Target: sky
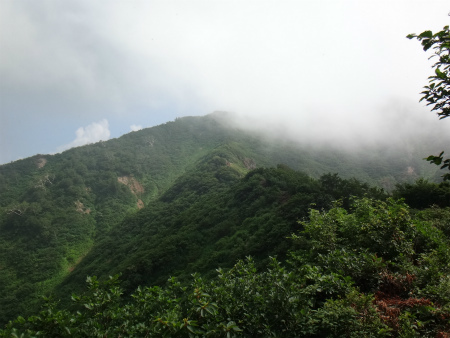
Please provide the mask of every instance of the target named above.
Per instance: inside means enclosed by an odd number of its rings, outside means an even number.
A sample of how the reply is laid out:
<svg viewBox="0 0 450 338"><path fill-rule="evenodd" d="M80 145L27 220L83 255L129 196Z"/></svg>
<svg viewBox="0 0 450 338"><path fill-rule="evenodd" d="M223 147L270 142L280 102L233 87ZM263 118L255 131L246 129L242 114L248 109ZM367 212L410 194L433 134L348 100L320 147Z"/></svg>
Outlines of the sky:
<svg viewBox="0 0 450 338"><path fill-rule="evenodd" d="M432 63L417 41L405 39L407 34L440 29L449 23L450 4L446 1L431 0L329 0L294 1L204 0L64 0L0 0L0 164L38 154L57 153L73 147L117 137L129 132L171 121L178 117L209 114L215 111L228 111L236 114L237 122L252 128L263 128L302 140L356 142L392 140L408 133L434 133L450 134L450 121L439 119L418 99L430 73Z"/></svg>

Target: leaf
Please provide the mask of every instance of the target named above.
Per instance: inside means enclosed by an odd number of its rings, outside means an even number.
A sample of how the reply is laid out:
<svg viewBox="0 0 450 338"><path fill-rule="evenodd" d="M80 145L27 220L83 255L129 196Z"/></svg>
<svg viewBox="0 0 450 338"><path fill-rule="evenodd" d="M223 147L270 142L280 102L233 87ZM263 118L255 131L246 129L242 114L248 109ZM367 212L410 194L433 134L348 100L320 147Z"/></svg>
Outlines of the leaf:
<svg viewBox="0 0 450 338"><path fill-rule="evenodd" d="M419 34L418 38L432 38L433 36L433 35L432 31L428 30L426 31L425 31L420 34Z"/></svg>
<svg viewBox="0 0 450 338"><path fill-rule="evenodd" d="M438 67L437 69L436 67L435 72L437 76L438 77L442 79L446 79L444 78L446 77L444 73L442 73Z"/></svg>

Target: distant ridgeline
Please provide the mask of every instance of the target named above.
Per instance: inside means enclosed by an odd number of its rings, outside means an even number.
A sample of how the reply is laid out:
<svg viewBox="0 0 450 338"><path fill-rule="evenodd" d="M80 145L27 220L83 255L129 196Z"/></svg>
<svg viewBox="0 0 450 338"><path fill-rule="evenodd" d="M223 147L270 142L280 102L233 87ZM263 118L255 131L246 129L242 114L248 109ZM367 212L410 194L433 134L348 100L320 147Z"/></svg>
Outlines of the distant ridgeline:
<svg viewBox="0 0 450 338"><path fill-rule="evenodd" d="M351 204L350 196L363 196L384 200L398 183L406 182L396 190L398 196L414 199L417 191L430 191L430 197L417 202L416 208L427 207L434 195L447 204L448 187L422 180L419 188L413 182L421 176L433 180L439 176L434 167L421 160L426 152L422 152L423 140L418 140L417 153L382 148L356 153L321 148L315 149L286 141L265 138L260 134L232 127L227 114L213 114L203 117L185 117L165 124L131 133L116 139L71 149L57 155L39 155L0 166L0 322L5 323L20 314L27 315L36 311L43 295L52 294L61 299L63 305L70 301L68 295L83 289L87 275L95 275L102 279L120 272L123 287L128 295L140 285L163 285L169 276L176 276L182 281L188 280L193 272L200 272L207 278L214 276L218 267L231 268L238 260L250 255L255 259L257 266L263 266L272 255L284 260L296 244L286 238L303 227L296 221L307 219L310 207L329 210L336 199L342 199L342 207L349 209Z"/></svg>

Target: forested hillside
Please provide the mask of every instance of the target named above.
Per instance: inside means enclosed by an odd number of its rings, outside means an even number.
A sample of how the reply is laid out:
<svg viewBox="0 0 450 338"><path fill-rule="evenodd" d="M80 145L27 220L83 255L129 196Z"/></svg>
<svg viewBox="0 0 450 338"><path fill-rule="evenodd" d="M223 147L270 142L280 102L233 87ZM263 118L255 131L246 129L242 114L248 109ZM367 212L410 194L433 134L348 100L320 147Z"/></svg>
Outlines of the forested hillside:
<svg viewBox="0 0 450 338"><path fill-rule="evenodd" d="M205 280L214 277L218 266L228 270L240 259L253 255L257 268L265 267L271 255L285 262L290 250L297 250L301 242L286 238L304 228L296 221L308 219L309 209L329 210L336 199L342 199L343 210L351 210L351 195L384 200L397 183L406 182L397 193L402 198L418 185L413 183L418 177L437 178L436 170L420 160L424 143L417 139L417 150L410 143L410 150L377 148L365 153L350 153L343 150L305 147L231 127L226 115L213 114L205 117L187 117L155 127L128 134L120 138L72 149L57 155L40 155L0 166L0 322L5 323L20 314L25 315L35 312L43 294L52 294L64 304L69 303L72 291L82 292L87 275L96 275L102 280L119 273L122 287L127 298L139 286L164 285L169 276L175 276L184 283L190 280L192 272L200 272ZM441 189L443 196L448 196L448 186L425 182L436 189ZM438 228L445 233L446 223Z"/></svg>
<svg viewBox="0 0 450 338"><path fill-rule="evenodd" d="M86 275L94 274L104 276L121 273L124 284L129 291L148 283L162 285L171 274L185 281L194 272L200 272L208 276L214 275L217 267L229 268L238 260L250 255L260 262L266 261L269 255L284 259L291 246L286 237L299 228L296 220L305 218L311 205L326 209L330 208L334 200L351 196L367 196L384 199L385 195L381 189L373 188L356 180L343 180L334 175L324 175L318 180L284 166L268 169L254 169L241 178L242 164L238 159L237 150L227 146L219 148L202 160L196 170L181 177L174 185L149 207L129 216L96 245L77 267L68 280L69 286L66 290L72 290L78 285L82 285Z"/></svg>
<svg viewBox="0 0 450 338"><path fill-rule="evenodd" d="M172 276L164 286L138 287L131 297L125 299L117 275L101 282L95 277L87 277L88 290L71 297L73 305L60 310L52 299L48 299L42 311L27 319L20 317L0 332L0 336L67 336L84 337L125 336L154 337L350 337L447 337L450 330L450 214L449 209L429 209L413 215L406 204L389 199L385 202L367 198L353 199L351 213L337 203L328 211L310 210L309 220L301 223L302 231L294 233L290 238L296 246L290 253L289 259L284 265L274 258L258 269L253 259L240 260L230 270L218 269L216 278L210 279L194 273L188 283L181 283Z"/></svg>

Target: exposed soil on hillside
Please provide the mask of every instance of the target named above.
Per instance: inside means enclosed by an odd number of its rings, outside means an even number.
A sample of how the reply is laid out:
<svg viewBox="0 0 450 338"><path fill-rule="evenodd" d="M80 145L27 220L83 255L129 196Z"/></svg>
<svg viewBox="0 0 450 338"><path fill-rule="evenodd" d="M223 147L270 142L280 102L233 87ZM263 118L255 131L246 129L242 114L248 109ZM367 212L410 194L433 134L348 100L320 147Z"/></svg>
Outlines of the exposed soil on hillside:
<svg viewBox="0 0 450 338"><path fill-rule="evenodd" d="M121 176L123 177L118 177L118 181L123 184L127 185L129 187L133 194L138 195L144 193L144 189L142 185L133 177L127 176Z"/></svg>
<svg viewBox="0 0 450 338"><path fill-rule="evenodd" d="M137 206L140 210L141 209L144 207L144 204L142 200L140 199L139 198L137 202Z"/></svg>
<svg viewBox="0 0 450 338"><path fill-rule="evenodd" d="M244 158L242 161L246 169L251 170L256 169L256 164L254 160L250 158Z"/></svg>
<svg viewBox="0 0 450 338"><path fill-rule="evenodd" d="M144 194L144 189L142 185L133 177L127 176L123 176L121 177L117 177L119 182L128 186L131 191L135 196L140 197L143 192ZM144 205L143 201L139 198L138 197L137 204L138 209L143 209Z"/></svg>
<svg viewBox="0 0 450 338"><path fill-rule="evenodd" d="M86 214L90 214L91 210L90 208L86 208L82 202L78 200L75 203L76 211L80 213Z"/></svg>
<svg viewBox="0 0 450 338"><path fill-rule="evenodd" d="M45 158L40 158L36 160L36 165L38 168L42 168L46 165L47 161L47 159Z"/></svg>

